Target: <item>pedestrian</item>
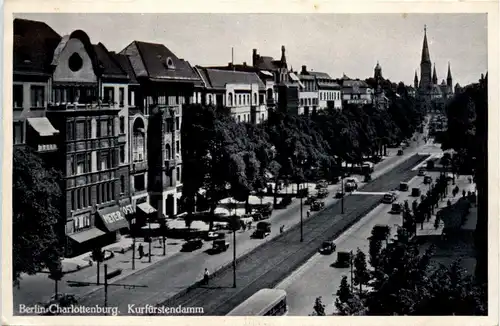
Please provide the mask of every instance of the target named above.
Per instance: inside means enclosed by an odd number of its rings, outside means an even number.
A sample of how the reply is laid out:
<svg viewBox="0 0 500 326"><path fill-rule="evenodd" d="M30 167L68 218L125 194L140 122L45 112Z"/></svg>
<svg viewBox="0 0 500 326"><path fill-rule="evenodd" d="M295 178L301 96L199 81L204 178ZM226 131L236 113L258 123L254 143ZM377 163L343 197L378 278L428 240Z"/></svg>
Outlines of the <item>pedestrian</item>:
<svg viewBox="0 0 500 326"><path fill-rule="evenodd" d="M138 247L139 260L140 259L142 259L144 255L144 248L141 242Z"/></svg>
<svg viewBox="0 0 500 326"><path fill-rule="evenodd" d="M284 225L280 226L280 234L283 233L283 226Z"/></svg>
<svg viewBox="0 0 500 326"><path fill-rule="evenodd" d="M207 268L205 268L203 279L204 284L207 285L208 285L209 277L209 272Z"/></svg>
<svg viewBox="0 0 500 326"><path fill-rule="evenodd" d="M472 184L472 178L470 175L468 178L469 183Z"/></svg>
<svg viewBox="0 0 500 326"><path fill-rule="evenodd" d="M309 209L307 211L307 218L309 218L311 213Z"/></svg>

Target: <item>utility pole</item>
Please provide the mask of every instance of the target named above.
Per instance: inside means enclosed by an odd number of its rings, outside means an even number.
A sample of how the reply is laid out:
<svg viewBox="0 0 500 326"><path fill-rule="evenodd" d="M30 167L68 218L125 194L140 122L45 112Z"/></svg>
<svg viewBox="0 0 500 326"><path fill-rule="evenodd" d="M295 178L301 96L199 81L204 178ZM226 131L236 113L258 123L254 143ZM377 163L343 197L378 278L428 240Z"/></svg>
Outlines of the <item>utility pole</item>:
<svg viewBox="0 0 500 326"><path fill-rule="evenodd" d="M235 227L233 227L233 288L236 288L236 240L235 236L236 232Z"/></svg>
<svg viewBox="0 0 500 326"><path fill-rule="evenodd" d="M351 249L350 254L350 266L351 282L351 292L355 291L353 289L353 252Z"/></svg>
<svg viewBox="0 0 500 326"><path fill-rule="evenodd" d="M342 172L341 183L341 190L342 194L341 201L341 214L344 214L344 199L345 195L344 190L344 175Z"/></svg>
<svg viewBox="0 0 500 326"><path fill-rule="evenodd" d="M148 218L149 229L148 240L149 241L148 258L149 263L151 263L152 262L151 253L152 240L151 231L151 220L152 219Z"/></svg>
<svg viewBox="0 0 500 326"><path fill-rule="evenodd" d="M148 287L146 285L124 284L111 283L110 285L108 282L108 274L107 272L108 268L107 264L104 264L104 307L106 308L108 304L108 287L111 286L120 286L127 289L132 289L142 287L140 288L144 288ZM74 281L68 280L67 282L70 287L79 286L77 287L95 285L100 285L96 282L88 282Z"/></svg>
<svg viewBox="0 0 500 326"><path fill-rule="evenodd" d="M300 238L300 242L303 242L303 200L302 195L301 193L300 200L300 233L301 231Z"/></svg>
<svg viewBox="0 0 500 326"><path fill-rule="evenodd" d="M135 255L136 245L136 241L135 234L134 234L133 238L132 251L133 249L132 256L132 270L135 270Z"/></svg>

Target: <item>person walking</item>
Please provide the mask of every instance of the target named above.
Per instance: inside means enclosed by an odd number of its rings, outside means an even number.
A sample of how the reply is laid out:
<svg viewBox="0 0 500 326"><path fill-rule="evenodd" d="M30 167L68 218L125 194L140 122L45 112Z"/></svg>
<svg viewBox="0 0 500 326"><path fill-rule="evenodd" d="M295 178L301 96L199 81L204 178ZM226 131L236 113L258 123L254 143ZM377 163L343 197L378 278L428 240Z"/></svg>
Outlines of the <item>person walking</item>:
<svg viewBox="0 0 500 326"><path fill-rule="evenodd" d="M140 259L142 259L144 255L144 248L141 242L138 247L139 260Z"/></svg>
<svg viewBox="0 0 500 326"><path fill-rule="evenodd" d="M209 272L207 268L205 268L203 279L203 283L206 285L208 285L209 277Z"/></svg>
<svg viewBox="0 0 500 326"><path fill-rule="evenodd" d="M307 213L307 218L309 218L311 214L310 210L308 208Z"/></svg>

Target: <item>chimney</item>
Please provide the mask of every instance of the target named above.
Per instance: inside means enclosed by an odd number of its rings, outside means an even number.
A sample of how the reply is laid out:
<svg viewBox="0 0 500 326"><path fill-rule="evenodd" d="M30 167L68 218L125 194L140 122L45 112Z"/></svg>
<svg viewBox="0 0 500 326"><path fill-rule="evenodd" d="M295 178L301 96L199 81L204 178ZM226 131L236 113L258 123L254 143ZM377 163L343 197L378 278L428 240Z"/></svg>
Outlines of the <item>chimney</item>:
<svg viewBox="0 0 500 326"><path fill-rule="evenodd" d="M247 63L245 62L243 62L243 66L246 67L247 67Z"/></svg>
<svg viewBox="0 0 500 326"><path fill-rule="evenodd" d="M252 58L252 65L255 66L256 66L257 61L259 56L258 57L257 50L258 49L253 49Z"/></svg>
<svg viewBox="0 0 500 326"><path fill-rule="evenodd" d="M301 71L304 75L307 71L307 69L306 65L302 65L302 71Z"/></svg>

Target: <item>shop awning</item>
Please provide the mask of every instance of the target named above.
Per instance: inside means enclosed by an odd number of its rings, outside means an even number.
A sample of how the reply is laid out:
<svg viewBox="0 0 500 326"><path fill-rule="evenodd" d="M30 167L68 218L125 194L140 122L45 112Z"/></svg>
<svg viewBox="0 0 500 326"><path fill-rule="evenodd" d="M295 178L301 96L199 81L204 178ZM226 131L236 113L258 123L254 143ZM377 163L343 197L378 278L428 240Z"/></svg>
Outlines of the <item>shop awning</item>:
<svg viewBox="0 0 500 326"><path fill-rule="evenodd" d="M141 203L136 206L142 211L147 214L152 214L156 212L157 210L148 203L146 201L145 203Z"/></svg>
<svg viewBox="0 0 500 326"><path fill-rule="evenodd" d="M29 118L27 119L29 123L37 133L41 136L52 136L59 133L59 131L53 127L49 120L45 117L37 117L33 118Z"/></svg>
<svg viewBox="0 0 500 326"><path fill-rule="evenodd" d="M98 212L102 220L109 232L112 232L124 228L129 228L129 224L124 215L117 205L109 207L99 210Z"/></svg>
<svg viewBox="0 0 500 326"><path fill-rule="evenodd" d="M82 243L105 234L106 233L97 228L93 227L84 231L76 233L67 236L79 243Z"/></svg>

